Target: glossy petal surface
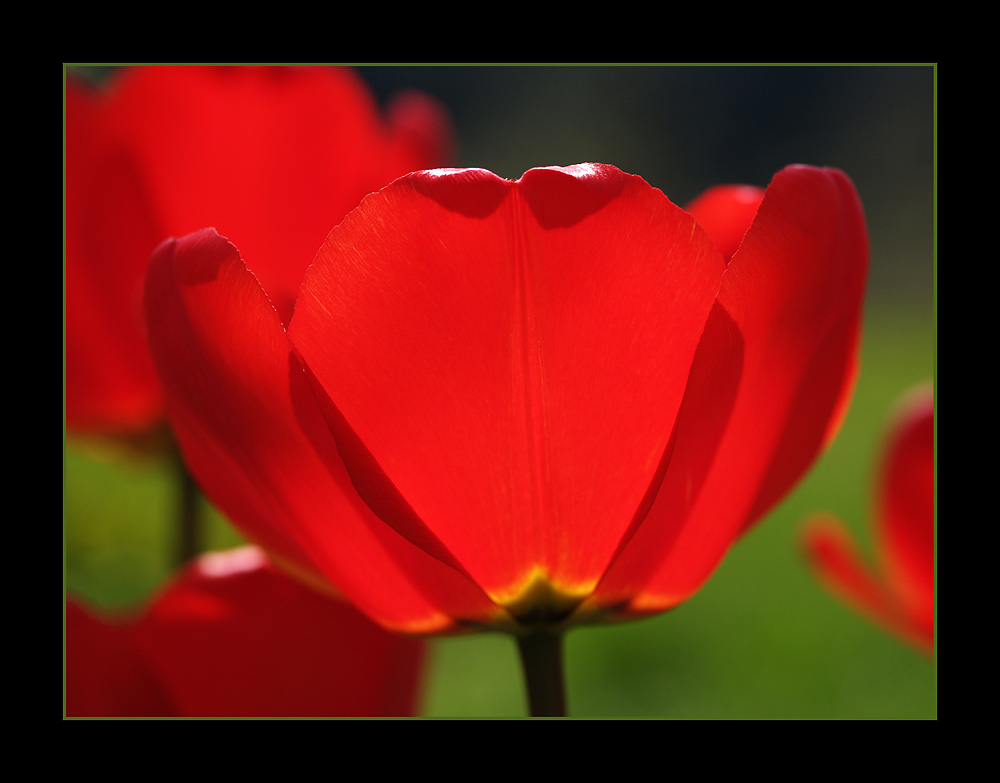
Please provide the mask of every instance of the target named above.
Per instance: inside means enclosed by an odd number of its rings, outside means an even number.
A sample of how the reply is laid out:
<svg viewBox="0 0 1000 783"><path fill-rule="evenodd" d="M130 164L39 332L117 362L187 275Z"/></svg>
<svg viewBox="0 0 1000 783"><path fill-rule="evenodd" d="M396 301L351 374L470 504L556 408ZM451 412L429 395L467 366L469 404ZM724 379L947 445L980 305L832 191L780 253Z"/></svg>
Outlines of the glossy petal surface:
<svg viewBox="0 0 1000 783"><path fill-rule="evenodd" d="M74 665L68 671L68 715L136 715L193 717L402 716L415 714L425 649L423 643L385 632L344 602L313 591L273 569L259 549L248 548L200 556L163 589L136 619L113 624L89 615L91 632L84 638L77 620L67 628L69 650L79 656L82 649L90 650L89 667ZM163 698L136 706L137 696L151 689ZM93 641L97 634L104 634L100 648ZM131 668L118 665L123 659L135 663ZM70 617L81 612L71 603Z"/></svg>

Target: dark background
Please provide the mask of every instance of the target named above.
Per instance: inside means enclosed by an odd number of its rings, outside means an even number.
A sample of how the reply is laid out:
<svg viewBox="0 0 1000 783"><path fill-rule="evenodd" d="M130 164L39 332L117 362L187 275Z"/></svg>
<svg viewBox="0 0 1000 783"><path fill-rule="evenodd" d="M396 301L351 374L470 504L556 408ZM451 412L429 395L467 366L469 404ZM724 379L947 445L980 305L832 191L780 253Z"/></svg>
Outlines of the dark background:
<svg viewBox="0 0 1000 783"><path fill-rule="evenodd" d="M588 162L608 163L641 176L681 206L712 184L736 182L765 186L778 169L792 163L839 167L852 177L866 207L872 240L871 293L879 297L928 296L931 287L934 175L934 67L922 66L378 66L358 68L381 100L401 89L418 88L441 99L451 110L457 127L457 165L481 167L514 179L530 167Z"/></svg>

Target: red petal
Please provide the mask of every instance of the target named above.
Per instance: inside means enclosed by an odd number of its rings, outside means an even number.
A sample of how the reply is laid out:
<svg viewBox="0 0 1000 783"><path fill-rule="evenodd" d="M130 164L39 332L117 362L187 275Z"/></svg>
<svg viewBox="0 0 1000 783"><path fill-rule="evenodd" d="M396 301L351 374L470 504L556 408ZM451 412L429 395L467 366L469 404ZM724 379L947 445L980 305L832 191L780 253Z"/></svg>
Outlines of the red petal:
<svg viewBox="0 0 1000 783"><path fill-rule="evenodd" d="M104 115L103 96L70 77L66 86L66 416L67 428L76 433L136 433L147 429L162 418L163 406L159 383L145 344L141 313L141 287L148 255L157 242L154 221L142 196L136 172L127 159L109 141L111 130Z"/></svg>
<svg viewBox="0 0 1000 783"><path fill-rule="evenodd" d="M779 171L768 189L754 221L727 270L718 300L742 341L742 371L732 411L702 484L671 480L672 471L702 475L707 454L701 433L715 431L715 418L729 406L725 398L713 407L705 398L730 387L732 370L719 346L735 357L740 353L732 339L707 339L694 365L711 371L693 373L679 420L677 441L661 494L643 525L612 569L602 591L635 579L631 572L654 560L660 566L634 607L658 612L685 599L706 579L740 531L790 489L817 456L841 410L845 391L852 381L867 263L867 236L860 204L850 181L839 171L798 166ZM682 527L670 511L691 506ZM689 493L683 498L671 497L671 492Z"/></svg>
<svg viewBox="0 0 1000 783"><path fill-rule="evenodd" d="M425 156L446 149L446 140L436 145L428 137L448 128L440 113L432 120L408 120L411 129L403 136L384 123L369 91L349 68L161 67L126 70L116 84L112 114L123 142L141 165L146 196L160 221L161 237L180 236L210 225L239 244L244 255L255 260L255 273L287 324L302 275L329 230L368 193L412 170L445 163Z"/></svg>
<svg viewBox="0 0 1000 783"><path fill-rule="evenodd" d="M914 389L898 404L893 416L879 481L876 512L878 541L882 570L878 578L870 575L850 546L847 534L839 523L825 518L810 521L805 529L804 545L820 579L838 596L875 621L929 653L934 651L934 455L933 390L928 386Z"/></svg>
<svg viewBox="0 0 1000 783"><path fill-rule="evenodd" d="M422 642L384 631L346 603L315 592L275 570L256 548L249 548L200 556L162 591L132 628L133 641L170 693L178 715L235 717L402 716L414 714L425 648Z"/></svg>
<svg viewBox="0 0 1000 783"><path fill-rule="evenodd" d="M600 614L606 611L621 612L642 593L682 532L692 548L699 548L709 553L724 551L728 544L725 530L708 525L695 529L687 527L689 515L708 477L733 410L744 367L744 343L738 327L723 307L717 302L710 315L693 362L670 457L650 508L631 538L623 540L621 549L602 581L589 606ZM679 593L668 595L676 604L687 597ZM664 596L657 599L666 603Z"/></svg>
<svg viewBox="0 0 1000 783"><path fill-rule="evenodd" d="M445 107L435 99L417 91L407 90L393 96L385 107L393 145L394 162L386 162L387 170L401 174L411 171L433 168L452 160L454 142L451 118Z"/></svg>
<svg viewBox="0 0 1000 783"><path fill-rule="evenodd" d="M232 245L210 229L162 244L151 260L146 289L146 308L151 347L166 391L171 422L188 466L205 492L244 533L284 561L308 572L323 574L378 622L415 631L449 629L454 621L424 595L416 592L404 570L415 570L423 591L441 590L449 596L447 608L480 617L490 611L488 602L458 574L406 543L374 516L353 491L333 440L275 311Z"/></svg>
<svg viewBox="0 0 1000 783"><path fill-rule="evenodd" d="M803 547L816 573L828 588L849 604L881 623L897 627L900 622L900 614L886 588L874 574L859 552L846 528L839 520L829 517L816 517L808 521L803 533Z"/></svg>
<svg viewBox="0 0 1000 783"><path fill-rule="evenodd" d="M442 106L426 96L409 93L384 122L368 90L348 68L182 67L121 68L104 91L87 90L71 75L67 80L66 175L67 197L67 424L73 431L142 430L162 417L162 398L140 325L141 280L150 255L160 241L211 226L234 239L255 262L255 272L287 323L304 271L329 230L368 193L409 171L447 163L451 140L450 122Z"/></svg>
<svg viewBox="0 0 1000 783"><path fill-rule="evenodd" d="M319 384L352 477L368 503L405 537L462 567L499 603L510 601L533 577L543 577L567 593L584 594L595 582L643 506L667 448L694 351L713 302L725 263L691 218L646 183L609 166L584 165L562 169L535 169L511 183L480 170L426 172L406 177L367 199L328 238L307 275L289 333Z"/></svg>
<svg viewBox="0 0 1000 783"><path fill-rule="evenodd" d="M173 705L149 668L129 642L127 627L124 622L110 621L100 618L76 599L68 599L66 605L66 716L71 717L150 717L174 715Z"/></svg>
<svg viewBox="0 0 1000 783"><path fill-rule="evenodd" d="M910 393L899 405L894 414L880 478L876 518L879 522L879 545L887 580L898 600L927 638L933 639L934 587L934 413L933 390L929 387L922 387Z"/></svg>
<svg viewBox="0 0 1000 783"><path fill-rule="evenodd" d="M868 266L868 235L861 203L851 180L839 170L792 166L774 177L780 185L759 227L757 221L736 258L748 268L768 252L766 248L793 224L804 236L781 240L781 257L771 271L771 280L754 289L754 295L762 295L769 287L776 311L753 323L770 342L767 356L760 366L757 381L761 401L770 398L769 386L784 381L791 396L780 438L771 454L767 472L747 521L748 526L768 512L798 482L839 430L857 379L863 304ZM734 297L750 295L750 287L738 295L734 285ZM812 259L812 264L803 264L801 259ZM775 360L775 350L784 353ZM769 229L768 220L776 220Z"/></svg>
<svg viewBox="0 0 1000 783"><path fill-rule="evenodd" d="M685 208L709 234L728 262L736 252L752 222L765 192L763 189L746 185L720 185L710 189L688 204Z"/></svg>

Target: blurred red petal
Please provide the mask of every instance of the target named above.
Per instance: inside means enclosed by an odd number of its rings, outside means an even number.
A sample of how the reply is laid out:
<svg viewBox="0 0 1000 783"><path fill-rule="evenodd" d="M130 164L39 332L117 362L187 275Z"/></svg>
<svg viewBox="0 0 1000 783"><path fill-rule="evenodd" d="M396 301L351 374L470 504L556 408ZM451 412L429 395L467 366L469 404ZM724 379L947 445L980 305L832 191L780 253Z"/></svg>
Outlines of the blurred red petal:
<svg viewBox="0 0 1000 783"><path fill-rule="evenodd" d="M453 158L455 143L451 118L444 105L432 97L413 90L407 90L391 97L386 107L386 114L397 162L387 165L388 169L401 175L413 171L437 167Z"/></svg>
<svg viewBox="0 0 1000 783"><path fill-rule="evenodd" d="M711 188L691 202L685 208L709 234L728 262L736 252L752 222L765 192L762 188L746 185L722 185Z"/></svg>
<svg viewBox="0 0 1000 783"><path fill-rule="evenodd" d="M140 162L147 193L161 221L162 236L179 236L210 226L237 242L245 256L254 259L254 272L287 324L303 273L329 230L366 195L408 171L444 162L427 160L435 151L429 138L413 144L413 138L429 137L435 128L412 129L401 144L394 129L382 120L369 90L349 68L161 67L128 70L118 82L113 110L120 132ZM439 115L437 131L444 132L448 123ZM190 144L177 144L178 139L192 139Z"/></svg>
<svg viewBox="0 0 1000 783"><path fill-rule="evenodd" d="M859 551L846 527L837 519L823 516L811 519L803 532L803 546L817 575L829 589L860 611L867 614L880 622L897 626L900 622L900 616L882 583L875 575Z"/></svg>
<svg viewBox="0 0 1000 783"><path fill-rule="evenodd" d="M147 429L162 417L162 394L144 341L141 317L141 286L148 257L157 240L155 223L142 194L137 173L123 152L108 141L109 129L103 95L70 78L66 87L66 426L73 432L126 434Z"/></svg>
<svg viewBox="0 0 1000 783"><path fill-rule="evenodd" d="M173 707L167 694L141 657L128 642L128 630L124 621L111 621L97 616L92 610L76 599L66 601L65 685L66 715L70 717L153 717L173 714Z"/></svg>
<svg viewBox="0 0 1000 783"><path fill-rule="evenodd" d="M366 195L407 172L446 163L452 144L450 120L441 103L413 92L401 97L386 120L364 83L348 68L157 66L118 69L103 90L88 88L70 72L66 89L66 400L68 429L82 433L145 430L163 418L161 393L145 343L140 309L142 277L151 253L161 241L212 226L233 239L256 262L254 271L287 324L303 273L329 230Z"/></svg>
<svg viewBox="0 0 1000 783"><path fill-rule="evenodd" d="M178 715L237 717L405 716L415 714L425 653L424 642L384 631L345 602L321 594L281 574L253 547L221 553L200 556L155 598L132 628L133 641L161 682L167 684Z"/></svg>
<svg viewBox="0 0 1000 783"><path fill-rule="evenodd" d="M899 403L890 422L890 437L885 449L876 502L877 536L887 582L907 613L929 638L933 639L934 609L934 410L933 389L928 385L914 390Z"/></svg>
<svg viewBox="0 0 1000 783"><path fill-rule="evenodd" d="M277 570L256 546L201 555L171 580L136 618L114 622L91 613L75 601L67 601L67 716L76 717L331 717L408 716L417 712L426 652L425 643L383 630L342 600L317 592Z"/></svg>
<svg viewBox="0 0 1000 783"><path fill-rule="evenodd" d="M876 535L879 569L875 572L862 565L842 524L824 517L809 521L804 532L804 548L820 580L835 594L864 614L929 653L934 651L934 450L933 390L927 386L916 388L900 401L892 415L879 473L875 507Z"/></svg>

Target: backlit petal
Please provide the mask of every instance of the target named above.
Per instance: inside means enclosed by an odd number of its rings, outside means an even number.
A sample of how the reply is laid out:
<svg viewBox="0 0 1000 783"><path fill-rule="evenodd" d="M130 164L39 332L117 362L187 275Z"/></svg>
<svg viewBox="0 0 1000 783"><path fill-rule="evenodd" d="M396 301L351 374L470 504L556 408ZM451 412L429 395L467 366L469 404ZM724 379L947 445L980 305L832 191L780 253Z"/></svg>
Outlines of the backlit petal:
<svg viewBox="0 0 1000 783"><path fill-rule="evenodd" d="M751 226L728 268L719 294L718 335L708 332L695 364L706 371L693 373L679 420L677 441L663 487L651 512L609 574L606 588L613 597L615 584L632 580L652 559L658 566L633 608L658 611L684 600L707 578L738 534L786 493L815 459L843 409L845 390L852 384L868 255L866 229L858 198L848 178L837 170L795 166L779 172L770 185ZM701 433L717 431L717 414L730 406L723 398L714 407L707 401L731 386L733 367L722 358L726 350L741 361L740 377L725 428L713 455L707 455ZM702 481L671 481L671 471L699 466L694 476L700 476L706 459L711 461ZM678 508L690 508L682 524L676 516Z"/></svg>
<svg viewBox="0 0 1000 783"><path fill-rule="evenodd" d="M891 596L858 549L848 530L840 520L826 516L816 516L808 522L803 532L803 546L817 575L830 590L856 609L881 623L897 627L903 624L901 615Z"/></svg>
<svg viewBox="0 0 1000 783"><path fill-rule="evenodd" d="M443 170L410 175L368 199L331 233L308 273L288 333L315 378L349 470L368 504L401 534L441 558L459 565L499 603L508 603L539 580L580 597L592 588L622 539L645 511L650 487L659 477L695 350L718 289L725 261L693 219L640 179L608 166L591 165L533 170L514 183L480 170Z"/></svg>
<svg viewBox="0 0 1000 783"><path fill-rule="evenodd" d="M380 623L412 630L442 630L453 626L455 615L488 613L489 604L464 578L403 540L375 517L354 492L297 358L293 354L278 315L234 246L210 229L163 243L151 261L146 290L146 308L152 350L164 384L171 423L188 466L207 495L246 535L269 550L277 559L309 574L322 574ZM451 597L447 616L412 585L402 568L417 570L421 591L430 592L438 585Z"/></svg>

